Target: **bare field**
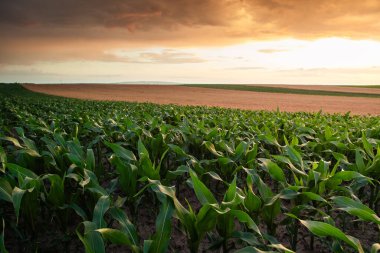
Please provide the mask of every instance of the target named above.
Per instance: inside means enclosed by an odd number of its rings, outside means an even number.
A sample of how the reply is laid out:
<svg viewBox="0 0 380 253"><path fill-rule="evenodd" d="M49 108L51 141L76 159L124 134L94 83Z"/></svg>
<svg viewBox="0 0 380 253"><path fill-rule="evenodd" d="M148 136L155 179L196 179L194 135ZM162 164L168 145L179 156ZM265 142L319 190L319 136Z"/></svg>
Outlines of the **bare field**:
<svg viewBox="0 0 380 253"><path fill-rule="evenodd" d="M344 92L363 93L367 93L380 94L380 88L357 87L350 86L320 85L265 85L265 87L273 87L286 88L293 89L314 90L327 91L340 92ZM255 85L253 86L257 86L259 85Z"/></svg>
<svg viewBox="0 0 380 253"><path fill-rule="evenodd" d="M168 85L113 85L91 84L59 85L53 85L49 84L43 85L28 84L23 86L30 90L43 93L60 96L83 99L116 101L149 102L163 104L193 105L214 106L229 108L236 108L254 110L275 110L278 108L282 111L297 112L301 111L310 112L316 112L320 110L330 113L345 113L349 111L353 114L360 115L380 115L380 99L376 98L320 96L314 95L283 94L275 93L266 93L246 91L214 89ZM338 87L345 90L353 87Z"/></svg>

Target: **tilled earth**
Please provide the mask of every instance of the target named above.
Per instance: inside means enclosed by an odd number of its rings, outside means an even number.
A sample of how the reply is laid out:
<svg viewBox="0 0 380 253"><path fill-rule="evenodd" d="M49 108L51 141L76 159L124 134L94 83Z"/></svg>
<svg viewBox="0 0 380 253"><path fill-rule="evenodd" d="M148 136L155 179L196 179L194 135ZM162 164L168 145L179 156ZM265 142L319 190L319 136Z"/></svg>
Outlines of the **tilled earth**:
<svg viewBox="0 0 380 253"><path fill-rule="evenodd" d="M353 97L308 95L271 93L231 90L179 86L171 85L115 85L93 84L57 85L48 84L40 85L27 84L23 86L30 90L43 93L60 96L83 99L117 101L148 102L164 104L212 106L253 110L277 110L291 112L317 112L321 110L327 113L345 113L349 112L356 115L380 115L380 98ZM353 88L347 87L347 92ZM345 89L346 87L341 87L341 89Z"/></svg>

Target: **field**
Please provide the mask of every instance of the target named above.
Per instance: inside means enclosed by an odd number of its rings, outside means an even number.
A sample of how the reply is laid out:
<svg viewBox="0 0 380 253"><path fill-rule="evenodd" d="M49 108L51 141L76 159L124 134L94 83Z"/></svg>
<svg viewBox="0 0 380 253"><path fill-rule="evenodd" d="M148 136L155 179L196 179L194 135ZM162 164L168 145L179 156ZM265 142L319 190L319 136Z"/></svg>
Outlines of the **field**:
<svg viewBox="0 0 380 253"><path fill-rule="evenodd" d="M331 113L345 113L349 111L353 114L364 115L369 114L380 115L380 93L377 89L342 87L338 87L344 91L339 92L339 96L332 96L332 90L324 91L331 95L320 95L320 92L313 90L302 90L303 93L293 94L298 91L291 87L284 88L283 93L271 93L262 91L268 91L279 90L277 88L263 87L258 91L255 87L239 85L214 85L213 88L180 86L150 85L113 85L88 84L84 85L26 85L25 87L33 91L74 98L117 101L150 102L164 104L213 106L254 110L276 110L292 112L316 112L321 111ZM372 94L367 90L373 90Z"/></svg>
<svg viewBox="0 0 380 253"><path fill-rule="evenodd" d="M32 92L16 84L0 84L0 252L84 252L88 253L121 252L366 252L376 253L380 248L379 219L380 203L380 116L362 116L353 114L380 114L379 98L347 97L261 93L231 90L175 86L164 86L157 88L142 86L114 86L111 90L99 85L77 86L53 86L47 91L44 86L28 85L28 89L71 97L104 100L150 101L164 104L84 100L51 96ZM180 106L166 103L198 105L217 105L247 109L269 109L274 111L243 110L200 106ZM284 97L292 99L293 104L284 104ZM345 112L342 114L327 114L323 112ZM283 111L318 111L292 113ZM276 106L269 106L275 100ZM352 114L346 113L348 107Z"/></svg>
<svg viewBox="0 0 380 253"><path fill-rule="evenodd" d="M221 84L189 84L191 85L184 85L190 87L212 88L216 89L235 90L271 93L291 94L308 95L331 96L355 97L359 97L380 98L380 89L361 88L355 87L334 86L302 85L303 86L297 85L243 85Z"/></svg>

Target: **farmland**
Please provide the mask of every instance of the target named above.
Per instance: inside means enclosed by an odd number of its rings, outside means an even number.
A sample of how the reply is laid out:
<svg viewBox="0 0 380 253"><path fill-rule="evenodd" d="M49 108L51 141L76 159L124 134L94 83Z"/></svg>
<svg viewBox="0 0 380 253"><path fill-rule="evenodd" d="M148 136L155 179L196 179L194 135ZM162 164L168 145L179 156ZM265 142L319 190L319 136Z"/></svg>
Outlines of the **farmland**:
<svg viewBox="0 0 380 253"><path fill-rule="evenodd" d="M350 87L352 88L335 86L335 87L311 85L246 85L210 84L191 84L185 86L193 87L212 88L216 89L237 90L259 92L273 93L290 94L312 95L331 96L359 97L380 98L380 91L377 89Z"/></svg>
<svg viewBox="0 0 380 253"><path fill-rule="evenodd" d="M0 252L85 252L89 253L118 252L376 252L380 249L379 219L380 203L380 117L312 112L255 111L201 106L160 105L147 103L83 100L39 94L14 84L0 84ZM356 97L349 101L364 101ZM364 98L368 101L379 101L373 98Z"/></svg>
<svg viewBox="0 0 380 253"><path fill-rule="evenodd" d="M338 87L343 91L339 92L340 96L332 96L330 92L329 95L317 95L319 90L305 90L308 86L303 87L302 94L295 94L293 87L285 88L282 91L287 93L277 93L269 92L277 89L268 87L260 86L259 92L255 87L239 85L222 85L194 87L170 85L118 85L90 84L54 85L50 84L44 85L37 85L29 84L24 87L33 91L54 95L75 98L97 100L141 102L149 102L163 104L194 105L201 106L212 106L241 109L256 110L277 110L291 112L316 112L321 111L331 113L345 113L349 111L353 114L358 115L365 115L369 114L376 115L380 115L380 95L376 89L343 87ZM373 97L367 97L368 94ZM332 89L337 87L329 87ZM369 90L373 90L372 94Z"/></svg>

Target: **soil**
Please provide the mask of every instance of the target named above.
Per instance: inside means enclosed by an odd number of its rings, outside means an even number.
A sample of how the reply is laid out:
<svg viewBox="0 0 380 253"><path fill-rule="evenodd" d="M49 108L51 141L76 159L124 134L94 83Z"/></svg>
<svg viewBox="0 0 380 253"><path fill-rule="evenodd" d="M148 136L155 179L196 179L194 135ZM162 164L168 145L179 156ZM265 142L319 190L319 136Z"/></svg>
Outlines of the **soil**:
<svg viewBox="0 0 380 253"><path fill-rule="evenodd" d="M164 104L212 106L231 108L235 108L253 110L277 110L291 112L317 112L321 110L326 113L345 113L349 112L355 115L380 115L380 99L376 98L354 97L309 95L268 93L245 91L190 87L170 85L114 85L92 84L57 85L49 84L40 85L32 84L28 84L23 86L30 90L43 93L60 96L83 99L117 101L148 102ZM378 89L374 88L339 87L335 86L328 89L335 89L339 88L339 91L353 91L352 88L356 91L364 92L364 89L368 89L372 92L377 92Z"/></svg>
<svg viewBox="0 0 380 253"><path fill-rule="evenodd" d="M347 86L342 86L322 85L265 85L265 87L273 87L284 88L297 89L310 90L314 90L340 92L364 93L380 94L380 88L357 87Z"/></svg>

